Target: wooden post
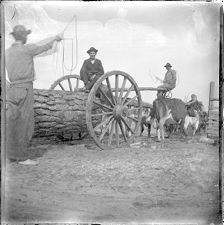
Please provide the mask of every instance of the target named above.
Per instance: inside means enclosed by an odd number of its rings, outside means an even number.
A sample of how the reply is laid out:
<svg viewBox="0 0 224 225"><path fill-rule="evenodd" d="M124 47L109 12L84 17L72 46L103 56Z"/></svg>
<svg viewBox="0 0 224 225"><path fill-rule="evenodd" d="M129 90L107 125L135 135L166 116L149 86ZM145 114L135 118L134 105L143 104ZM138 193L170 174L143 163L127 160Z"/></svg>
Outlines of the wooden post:
<svg viewBox="0 0 224 225"><path fill-rule="evenodd" d="M5 105L6 99L6 88L5 69L5 19L4 8L3 4L0 5L1 15L1 152L2 166L2 170L1 174L2 178L2 202L1 207L2 217L2 221L4 221L5 213L5 193L6 165L6 127L5 123L6 119L6 108L5 110L6 104Z"/></svg>
<svg viewBox="0 0 224 225"><path fill-rule="evenodd" d="M214 103L213 102L212 100L214 99L214 94L215 82L210 82L209 98L209 110L212 110L213 108Z"/></svg>
<svg viewBox="0 0 224 225"><path fill-rule="evenodd" d="M221 80L222 81L218 83L221 83L219 91L220 105L221 111L220 109L220 114L221 114L219 118L222 118L221 121L223 122L223 110L224 92L224 87L223 80L224 82L223 75L223 6L221 6L220 9L220 32L219 51L219 76ZM222 175L223 167L223 153L224 139L223 141L224 134L223 124L221 122L222 127L219 130L219 137L222 141L220 141L219 150L219 211L221 216L222 214L222 207L223 183L223 177L222 179L223 173ZM221 95L222 92L222 97Z"/></svg>

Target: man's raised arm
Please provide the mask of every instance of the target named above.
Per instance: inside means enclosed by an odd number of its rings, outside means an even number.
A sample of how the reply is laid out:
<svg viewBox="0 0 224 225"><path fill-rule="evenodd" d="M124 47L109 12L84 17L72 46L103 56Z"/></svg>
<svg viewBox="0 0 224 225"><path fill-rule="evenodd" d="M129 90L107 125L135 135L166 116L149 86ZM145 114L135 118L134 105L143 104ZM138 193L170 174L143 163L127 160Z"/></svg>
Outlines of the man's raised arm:
<svg viewBox="0 0 224 225"><path fill-rule="evenodd" d="M31 44L27 45L28 48L31 55L34 56L38 55L52 48L55 41L59 42L60 41L63 39L63 35L61 34L59 34L55 36L42 41L40 42L45 42L45 44Z"/></svg>

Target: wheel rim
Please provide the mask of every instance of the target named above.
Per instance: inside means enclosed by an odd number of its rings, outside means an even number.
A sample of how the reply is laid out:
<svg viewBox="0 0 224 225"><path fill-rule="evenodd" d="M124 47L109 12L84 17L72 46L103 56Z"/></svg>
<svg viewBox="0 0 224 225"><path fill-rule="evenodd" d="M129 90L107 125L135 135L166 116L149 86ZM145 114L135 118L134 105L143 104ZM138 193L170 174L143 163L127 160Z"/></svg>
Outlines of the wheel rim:
<svg viewBox="0 0 224 225"><path fill-rule="evenodd" d="M102 149L112 148L117 147L121 147L126 144L130 144L135 136L141 121L142 109L142 104L141 95L138 87L136 83L130 75L121 71L112 71L105 74L97 80L90 92L87 103L87 110L86 115L87 127L90 134L98 146Z"/></svg>
<svg viewBox="0 0 224 225"><path fill-rule="evenodd" d="M66 91L70 91L75 92L73 91L78 91L84 86L83 82L80 78L80 76L76 75L67 75L62 77L57 80L51 85L50 90L52 90L56 89Z"/></svg>

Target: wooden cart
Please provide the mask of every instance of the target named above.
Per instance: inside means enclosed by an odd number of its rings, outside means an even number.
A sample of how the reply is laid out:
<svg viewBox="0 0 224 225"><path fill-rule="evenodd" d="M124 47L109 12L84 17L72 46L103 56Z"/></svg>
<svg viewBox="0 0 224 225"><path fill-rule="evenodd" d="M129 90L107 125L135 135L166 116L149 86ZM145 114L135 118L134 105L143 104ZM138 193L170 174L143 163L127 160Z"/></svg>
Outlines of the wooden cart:
<svg viewBox="0 0 224 225"><path fill-rule="evenodd" d="M104 74L98 79L90 91L86 106L86 120L88 132L95 142L101 149L105 149L119 147L125 145L129 145L133 140L136 135L139 126L141 122L142 112L142 100L140 91L148 90L153 91L164 90L162 89L146 87L139 88L137 84L129 74L121 71L112 71ZM58 88L65 91L82 91L83 83L78 75L67 75L55 81L52 85L50 89L56 89Z"/></svg>

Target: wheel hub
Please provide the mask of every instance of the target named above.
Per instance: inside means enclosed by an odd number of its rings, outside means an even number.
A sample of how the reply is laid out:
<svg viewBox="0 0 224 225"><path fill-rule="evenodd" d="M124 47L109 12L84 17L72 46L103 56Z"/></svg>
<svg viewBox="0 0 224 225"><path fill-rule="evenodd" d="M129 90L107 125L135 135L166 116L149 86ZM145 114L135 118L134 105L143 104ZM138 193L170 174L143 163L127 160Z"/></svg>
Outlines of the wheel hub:
<svg viewBox="0 0 224 225"><path fill-rule="evenodd" d="M116 119L117 119L121 117L122 116L127 116L128 112L128 108L122 105L117 105L114 107L113 114Z"/></svg>

